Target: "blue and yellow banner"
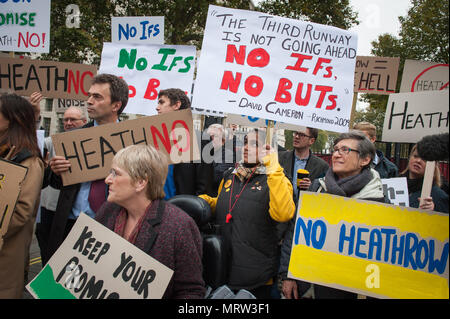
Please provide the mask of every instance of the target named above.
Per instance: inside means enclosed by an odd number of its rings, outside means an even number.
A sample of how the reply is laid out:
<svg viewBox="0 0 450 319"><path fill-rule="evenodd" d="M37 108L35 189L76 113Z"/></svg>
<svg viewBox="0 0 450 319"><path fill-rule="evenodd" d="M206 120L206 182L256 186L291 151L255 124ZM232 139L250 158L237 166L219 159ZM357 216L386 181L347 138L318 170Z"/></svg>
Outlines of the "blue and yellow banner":
<svg viewBox="0 0 450 319"><path fill-rule="evenodd" d="M333 195L302 192L299 202L289 268L289 277L322 285L380 298L449 298L448 272L449 242L449 216L445 214L342 197Z"/></svg>

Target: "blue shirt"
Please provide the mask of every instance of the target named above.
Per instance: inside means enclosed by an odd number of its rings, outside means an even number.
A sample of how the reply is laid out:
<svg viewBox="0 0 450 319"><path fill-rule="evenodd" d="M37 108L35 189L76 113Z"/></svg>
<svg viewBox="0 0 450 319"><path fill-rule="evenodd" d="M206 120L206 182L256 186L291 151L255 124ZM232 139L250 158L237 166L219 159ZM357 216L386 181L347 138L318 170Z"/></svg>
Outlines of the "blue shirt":
<svg viewBox="0 0 450 319"><path fill-rule="evenodd" d="M93 218L95 218L95 213L90 207L88 199L90 190L91 182L85 182L80 184L82 185L81 186L76 198L75 202L73 206L70 214L68 218L71 219L77 219L81 212L83 212L89 216ZM99 125L98 124L94 119L94 127Z"/></svg>
<svg viewBox="0 0 450 319"><path fill-rule="evenodd" d="M297 180L297 170L300 169L305 169L309 156L307 158L301 159L296 156L294 152L294 161L295 159L294 165L294 169L292 175L292 180L294 193L296 198L298 197Z"/></svg>
<svg viewBox="0 0 450 319"><path fill-rule="evenodd" d="M173 164L169 165L168 166L168 173L164 187L164 189L165 195L164 200L167 200L176 195L176 189L173 176Z"/></svg>

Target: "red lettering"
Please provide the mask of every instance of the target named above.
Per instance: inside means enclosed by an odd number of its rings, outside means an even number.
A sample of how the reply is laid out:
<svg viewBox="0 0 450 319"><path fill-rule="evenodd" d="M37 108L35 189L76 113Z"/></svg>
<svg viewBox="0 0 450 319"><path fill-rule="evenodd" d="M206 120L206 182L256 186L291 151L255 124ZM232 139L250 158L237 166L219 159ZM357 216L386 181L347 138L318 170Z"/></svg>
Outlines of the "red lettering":
<svg viewBox="0 0 450 319"><path fill-rule="evenodd" d="M287 91L292 88L292 83L289 79L283 78L279 79L279 83L276 94L275 99L275 101L282 103L287 103L291 101L291 94Z"/></svg>
<svg viewBox="0 0 450 319"><path fill-rule="evenodd" d="M168 153L170 154L171 145L170 142L169 135L166 124L162 122L162 128L164 136L164 138L158 129L154 126L152 124L151 129L150 127L152 135L154 147L159 150L159 146L156 137L157 134L158 136L161 141L167 152Z"/></svg>
<svg viewBox="0 0 450 319"><path fill-rule="evenodd" d="M330 78L332 75L332 71L333 67L329 66L324 69L327 71L327 74L326 74L322 77L326 78Z"/></svg>
<svg viewBox="0 0 450 319"><path fill-rule="evenodd" d="M81 74L80 83L80 85L81 91L83 95L88 96L88 92L86 91L84 86L85 84L85 78L88 74L92 79L94 77L93 73L90 71L86 71ZM91 81L90 81L87 83L88 85L89 88L91 84Z"/></svg>
<svg viewBox="0 0 450 319"><path fill-rule="evenodd" d="M331 61L331 59L323 58L319 57L316 63L315 67L313 71L313 75L316 75L319 70L323 68L322 63L330 63Z"/></svg>
<svg viewBox="0 0 450 319"><path fill-rule="evenodd" d="M307 92L304 98L302 98L301 94L303 90L303 83L299 82L295 98L295 103L300 106L307 106L309 103L311 95L312 88L312 84L307 84Z"/></svg>
<svg viewBox="0 0 450 319"><path fill-rule="evenodd" d="M250 52L247 58L247 63L249 66L256 67L264 67L268 64L270 60L270 56L267 52L267 51L262 48L256 48Z"/></svg>
<svg viewBox="0 0 450 319"><path fill-rule="evenodd" d="M240 82L242 77L242 73L238 72L237 71L236 76L234 79L232 71L224 71L224 73L220 88L220 89L224 90L228 90L236 94L240 84Z"/></svg>
<svg viewBox="0 0 450 319"><path fill-rule="evenodd" d="M245 89L246 93L254 97L258 96L261 92L264 86L263 81L259 76L250 76L246 79L245 84Z"/></svg>
<svg viewBox="0 0 450 319"><path fill-rule="evenodd" d="M308 68L301 67L302 64L304 60L311 60L312 58L312 56L305 55L296 53L292 53L291 56L292 57L297 58L297 61L295 65L293 66L287 66L286 69L294 70L298 71L307 72L308 70Z"/></svg>
<svg viewBox="0 0 450 319"><path fill-rule="evenodd" d="M26 40L24 37L22 33L23 32L19 32L18 37L18 47L22 46L21 45L21 42L22 40L25 47L26 48L28 48L29 38L29 32L26 33Z"/></svg>
<svg viewBox="0 0 450 319"><path fill-rule="evenodd" d="M74 75L73 70L69 70L68 82L68 93L71 93L72 84L77 95L79 91L79 74L80 76L78 69L76 72L76 81Z"/></svg>
<svg viewBox="0 0 450 319"><path fill-rule="evenodd" d="M326 108L327 110L331 110L335 108L337 104L336 101L337 95L331 95L328 97L329 101L333 104L327 106Z"/></svg>
<svg viewBox="0 0 450 319"><path fill-rule="evenodd" d="M151 100L153 100L157 99L158 93L156 90L157 86L158 88L160 84L160 81L157 79L150 79L148 82L148 83L145 94L144 93L144 98Z"/></svg>
<svg viewBox="0 0 450 319"><path fill-rule="evenodd" d="M333 88L329 86L324 86L316 85L315 88L316 91L320 91L321 92L318 100L316 106L316 108L321 108L322 104L327 92L333 91L332 90Z"/></svg>
<svg viewBox="0 0 450 319"><path fill-rule="evenodd" d="M177 120L173 122L172 127L171 136L175 147L181 152L185 152L189 150L190 148L190 138L189 129L187 125L184 121L180 120ZM178 124L181 124L184 128L184 134L183 135L187 137L187 142L185 148L181 148L178 144L178 140L176 138L175 134L175 130L177 130L180 128L176 128L174 127Z"/></svg>
<svg viewBox="0 0 450 319"><path fill-rule="evenodd" d="M130 85L128 86L129 90L129 98L135 97L136 95L136 88L133 86Z"/></svg>
<svg viewBox="0 0 450 319"><path fill-rule="evenodd" d="M246 50L246 46L240 46L239 49L239 53L236 49L236 46L232 44L227 45L226 62L234 63L236 61L237 64L243 65L245 60Z"/></svg>

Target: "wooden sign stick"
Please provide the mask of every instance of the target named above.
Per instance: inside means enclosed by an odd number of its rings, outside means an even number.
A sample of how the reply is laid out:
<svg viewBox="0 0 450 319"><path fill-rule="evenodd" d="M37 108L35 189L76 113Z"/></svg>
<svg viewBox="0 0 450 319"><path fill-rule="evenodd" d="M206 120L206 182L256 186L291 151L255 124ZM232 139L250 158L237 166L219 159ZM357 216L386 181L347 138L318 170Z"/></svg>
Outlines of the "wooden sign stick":
<svg viewBox="0 0 450 319"><path fill-rule="evenodd" d="M435 168L436 162L434 161L427 161L425 171L424 178L421 195L421 199L419 205L420 206L423 202L425 197L429 197L431 193L431 189L432 187Z"/></svg>

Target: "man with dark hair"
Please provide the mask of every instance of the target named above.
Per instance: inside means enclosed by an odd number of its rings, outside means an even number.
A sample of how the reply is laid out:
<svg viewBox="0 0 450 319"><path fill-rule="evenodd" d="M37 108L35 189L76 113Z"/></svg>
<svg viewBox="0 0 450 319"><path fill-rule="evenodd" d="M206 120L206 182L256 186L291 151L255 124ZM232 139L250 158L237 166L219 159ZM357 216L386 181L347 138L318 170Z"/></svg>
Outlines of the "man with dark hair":
<svg viewBox="0 0 450 319"><path fill-rule="evenodd" d="M107 198L108 192L104 179L66 186L62 186L61 173L67 171L71 166L70 161L61 156L54 156L49 163L49 167L51 170L48 175L48 180L51 186L61 190L57 206L50 233L48 246L49 250L49 258L56 251L70 231L80 213L83 212L94 218L97 210ZM88 92L87 109L89 117L92 121L81 127L86 128L106 124L119 122L119 116L127 104L128 100L128 84L122 79L114 75L108 74L99 74L93 78L94 79Z"/></svg>
<svg viewBox="0 0 450 319"><path fill-rule="evenodd" d="M176 195L184 194L195 195L206 193L207 185L208 181L207 170L203 168L202 163L189 163L169 164L169 169L164 189L166 195L164 199L166 200ZM185 92L177 88L170 88L159 91L158 96L158 103L156 109L159 115L185 109L190 109L191 105L190 101Z"/></svg>

